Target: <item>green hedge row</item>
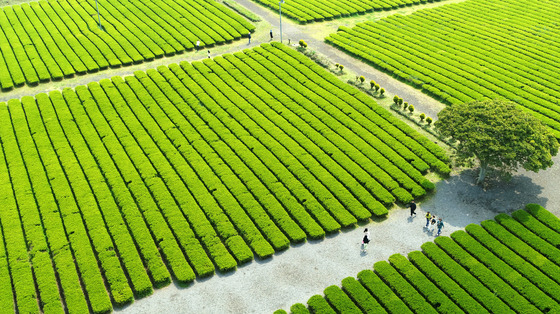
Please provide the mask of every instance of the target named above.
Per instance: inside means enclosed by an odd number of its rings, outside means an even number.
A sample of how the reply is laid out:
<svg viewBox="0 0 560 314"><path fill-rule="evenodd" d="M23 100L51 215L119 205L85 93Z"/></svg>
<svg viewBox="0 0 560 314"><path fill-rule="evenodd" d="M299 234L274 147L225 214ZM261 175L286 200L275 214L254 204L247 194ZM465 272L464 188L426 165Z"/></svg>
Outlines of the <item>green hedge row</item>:
<svg viewBox="0 0 560 314"><path fill-rule="evenodd" d="M341 288L335 285L333 285L328 287L324 290L325 298L332 307L339 313L363 313Z"/></svg>
<svg viewBox="0 0 560 314"><path fill-rule="evenodd" d="M394 254L388 259L392 266L421 294L430 305L440 313L459 313L463 311L454 303L435 285L405 257L400 254Z"/></svg>
<svg viewBox="0 0 560 314"><path fill-rule="evenodd" d="M484 285L466 269L462 267L459 263L449 256L440 248L432 242L427 242L422 245L422 252L436 265L465 290L470 295L483 306L488 310L499 312L507 312L511 311L510 307L507 305L496 295Z"/></svg>
<svg viewBox="0 0 560 314"><path fill-rule="evenodd" d="M274 187L274 184L277 180L275 176L261 161L254 153L255 149L248 149L246 144L236 137L232 131L237 133L240 129L241 125L226 125L218 119L210 116L207 119L213 122L212 126L223 140L227 142L229 147L235 151L240 158L246 162L248 167L252 168L257 178L263 181L270 191L275 191L276 194L285 195L285 197L278 197L280 202L284 203L284 208L312 238L319 238L324 236L324 232L321 228L312 218L302 205L290 195L289 188L293 191L302 191L291 184L287 185L288 189L284 186ZM279 223L287 234L291 241L297 242L303 240L300 228L294 225L282 226L282 224L288 224L288 221L280 222L283 220L281 210L269 205L264 207L269 211L277 211L278 214L271 213L273 218ZM236 93L228 87L235 87L237 93L245 95L244 90L239 87L236 80L230 76L220 67L212 67L212 70L229 86L221 85L233 93ZM305 190L307 195L301 196L300 199L304 199L307 197L314 198ZM176 93L169 85L167 94ZM337 223L332 229L327 229L329 232L340 227ZM269 160L269 157L262 157L261 160ZM274 167L284 171L285 167ZM165 71L166 67L162 67L161 71ZM288 181L296 181L293 177Z"/></svg>
<svg viewBox="0 0 560 314"><path fill-rule="evenodd" d="M525 260L543 272L546 272L548 276L558 283L560 283L560 267L551 261L545 256L530 246L524 241L517 237L495 221L483 221L481 224L484 229L503 244L519 255Z"/></svg>
<svg viewBox="0 0 560 314"><path fill-rule="evenodd" d="M161 96L161 91L152 83L145 87L140 82L150 81L144 76L128 77L125 82L117 77L112 80L123 95L130 95L125 98L127 104L138 103L144 106L128 106L136 112L137 117L146 117L140 121L145 127L150 126L149 130L152 136L157 136L159 145L177 174L175 174L167 167L166 172L170 177L166 181L179 205L197 237L202 243L220 270L224 271L233 269L238 265L218 236L210 221L214 221L218 226L220 221L208 212L208 219L205 215L201 207L211 206L216 207L212 202L212 197L208 192L204 193L205 189L201 181L197 179L188 158L182 158L177 152L177 145L183 156L192 155L193 148L187 145L187 140L178 132L168 133L167 139L160 128L171 127L172 123L162 111L160 107L171 113L173 109ZM214 267L206 256L200 255L197 262L193 261L191 256L191 261L198 276L208 276L214 272ZM217 230L224 239L239 236L228 218L221 222L224 227ZM243 255L252 260L252 253L243 242ZM226 217L217 207L218 217ZM160 106L156 105L155 99L157 98ZM176 125L182 128L181 124L177 123ZM187 239L187 245L191 240ZM241 261L247 261L243 257Z"/></svg>
<svg viewBox="0 0 560 314"><path fill-rule="evenodd" d="M283 143L283 145L292 155L297 156L304 166L310 170L353 215L356 218L361 220L369 218L371 214L367 209L369 202L375 202L375 199L361 185L354 183L354 179L326 154L318 148L316 144L303 135L292 129L290 125L283 118L278 121L272 121L275 117L272 112L265 115L253 108L238 107L242 110L229 111L232 115L238 119L247 122L246 127L252 127L262 129ZM333 180L326 180L325 178L333 176ZM218 84L220 82L212 82Z"/></svg>
<svg viewBox="0 0 560 314"><path fill-rule="evenodd" d="M239 39L254 31L255 27L221 4L207 0L156 1L150 0L120 2L111 0L99 4L104 31L99 30L96 19L91 18L96 14L95 4L73 0L45 1L4 7L0 12L0 27L4 30L0 37L0 52L0 89L8 89L25 84L35 84L52 79L58 80L68 76L101 70L111 66L129 65L193 49L197 40L201 40L201 47L224 43Z"/></svg>
<svg viewBox="0 0 560 314"><path fill-rule="evenodd" d="M430 305L424 297L404 278L399 274L392 265L385 261L380 261L375 263L374 264L374 269L377 275L399 296L401 300L403 300L413 312L428 313L437 313L436 309Z"/></svg>
<svg viewBox="0 0 560 314"><path fill-rule="evenodd" d="M312 0L306 1L296 0L282 5L282 14L297 21L301 24L309 23L317 21L330 20L336 18L345 17L357 14L363 14L367 12L375 11L396 9L400 7L415 5L422 3L432 2L441 0L378 0L366 2L362 2L354 0L346 1L335 0L330 2L323 2L319 0ZM278 10L278 2L271 0L256 0L261 4L274 10Z"/></svg>
<svg viewBox="0 0 560 314"><path fill-rule="evenodd" d="M553 60L559 61L555 54L558 50L555 46L549 50L542 49L552 35L549 31L537 38L528 36L526 30L542 24L538 23L539 10L553 9L546 3L540 3L521 19L517 16L504 23L498 23L484 17L497 15L509 19L514 11L525 9L526 2L510 1L473 1L466 4L460 4L431 9L407 16L392 16L379 21L362 23L353 28L340 27L338 34L331 34L326 41L362 58L410 83L450 103L465 102L475 99L503 97L515 101L551 127L555 135L560 134L560 112L556 100L560 96L557 83L558 76L554 70ZM469 23L458 22L457 16L469 16ZM506 33L504 29L515 29ZM486 64L482 69L479 64Z"/></svg>
<svg viewBox="0 0 560 314"><path fill-rule="evenodd" d="M352 312L379 313L424 313L429 312L452 313L550 313L559 311L560 285L556 280L558 272L558 266L523 242L529 239L528 243L539 243L529 229L543 233L543 238L552 241L559 233L538 222L531 213L537 214L545 223L556 224L559 219L538 205L529 204L526 211L513 212L515 219L503 214L497 215L494 221L483 221L482 226L472 224L467 226L466 231L456 231L449 237L437 237L434 242L423 243L421 251L410 252L407 258L400 254L391 255L388 260L374 263L374 270L362 270L356 278L348 277L342 281L342 287L331 286L324 290L324 297L315 294L308 302L308 310L299 304L292 307L299 312L334 311L338 313ZM542 250L555 251L556 247L543 245ZM506 225L508 229L515 229L515 235L511 233L500 224ZM516 220L523 221L524 225L519 224Z"/></svg>
<svg viewBox="0 0 560 314"><path fill-rule="evenodd" d="M552 245L540 237L540 236L533 233L513 218L504 214L495 217L495 220L513 234L519 238L522 238L524 242L533 248L558 265L560 265L560 249Z"/></svg>
<svg viewBox="0 0 560 314"><path fill-rule="evenodd" d="M480 313L486 311L483 306L479 303L466 291L453 279L449 276L430 260L426 255L419 251L413 251L408 254L408 258L412 264L430 280L434 284L441 290L456 304L466 313Z"/></svg>
<svg viewBox="0 0 560 314"><path fill-rule="evenodd" d="M340 125L340 128L334 126L333 131L341 130L338 135L344 140L337 139L337 145L352 159L358 164L370 163L373 161L374 168L366 170L369 174L382 184L385 189L389 190L403 203L409 202L414 197L419 197L425 195L425 190L411 179L407 172L403 173L396 165L407 163L404 167L416 174L425 179L420 173L416 171L406 162L397 157L389 160L382 155L392 154L398 156L393 150L383 145L379 139L372 137L370 132L353 122L344 111L333 108L332 104L341 104L350 100L340 99L340 95L330 94L328 90L309 82L304 88L310 88L313 92L305 92L308 104L306 109L328 124L333 126ZM272 60L275 64L272 73L287 82L287 78L291 78L290 85L304 89L295 82L305 80L305 76L299 71L305 71L306 67L300 68L296 63L296 69L291 70L282 59L270 56L261 49L255 49L255 51L265 55L268 60ZM383 187L367 187L370 189L375 188L375 193L381 203L389 203L395 200L390 195L386 196L380 192L388 193L382 190L378 192ZM280 51L264 44L264 48L269 48L272 53L276 53ZM264 57L257 57L262 65L266 65ZM398 189L399 184L412 193ZM312 81L322 81L321 77L314 77ZM289 76L281 75L284 71L288 72ZM352 129L344 132L346 126ZM366 140L373 142L368 144ZM344 164L349 162L340 161Z"/></svg>
<svg viewBox="0 0 560 314"><path fill-rule="evenodd" d="M370 160L364 155L368 152L361 152L348 142L354 140L364 143L348 130L341 126L340 134L336 134L337 125L334 119L318 106L327 107L339 100L326 98L319 95L322 91L312 84L300 85L297 78L300 74L298 70L280 63L278 59L258 47L253 51L245 53L252 58L243 59L248 66L261 75L258 81L254 82L263 87L265 82L277 80L276 84L269 86L269 93L275 96L283 106L294 103L290 108L294 115L292 123L325 152L331 155L334 160L376 197L379 202L385 204L393 203L395 199L388 190L398 188L398 183L388 176L382 166L374 165L373 169L362 169L359 164L371 164ZM368 206L377 215L382 215L385 210L382 205L374 203ZM326 123L334 132L328 133L320 130ZM256 53L264 53L266 58ZM378 172L379 178L373 174ZM342 179L342 183L350 181ZM292 89L291 94L286 91ZM297 122L303 126L296 126ZM283 112L282 107L278 111ZM408 198L412 198L408 193Z"/></svg>
<svg viewBox="0 0 560 314"><path fill-rule="evenodd" d="M540 289L556 300L558 302L560 298L560 287L549 277L546 274L542 268L536 267L529 263L513 251L508 248L478 225L469 225L465 228L469 235L470 235L499 258L516 270Z"/></svg>
<svg viewBox="0 0 560 314"><path fill-rule="evenodd" d="M385 205L423 195L430 187L421 173L431 167L409 147L422 147L400 126L385 132L376 120L377 131L384 132L384 140L369 141L376 134L368 131L367 112L355 90L331 83L331 78L299 66L300 62L281 46L267 45L254 50L189 64L185 62L121 78L106 79L99 82L11 101L0 106L2 148L0 191L4 192L1 215L5 247L0 247L0 265L7 265L8 271L0 274L11 282L0 293L0 304L14 304L18 311L79 312L104 312L152 293L153 288L169 284L172 277L182 284L213 274L216 268L226 272L257 256L264 258L308 238L319 238L374 215L388 214ZM80 19L91 10L90 4L80 3L71 11L68 2L51 2L19 6L13 14L27 13L27 24L55 15L60 18L35 29L37 36L66 24L59 34L90 28L93 33L97 29ZM353 300L368 300L367 307L382 309L387 303L395 309L408 308L389 288L373 293L369 284L355 281L348 289L329 288L327 301L316 303L337 310L360 310ZM119 4L111 0L105 4L115 23L92 42L98 49L87 53L107 56L101 52L117 42L103 46L100 41L144 18L147 8L139 9L134 18L116 20L130 14L136 3ZM127 61L167 52L158 51L149 38L157 29L146 20L137 36L116 48L104 67L110 65L138 39L145 40L145 48L139 49ZM360 121L346 119L344 112L360 106ZM154 22L161 21L163 12L152 6ZM200 5L218 13L219 6L199 1ZM329 101L345 107L330 110ZM410 164L404 167L405 156L414 156ZM388 138L400 143L389 149ZM298 83L313 77L308 87ZM389 150L385 153L378 151L377 143ZM89 68L94 63L84 60L82 66ZM376 107L375 118L384 115ZM52 43L45 37L45 50ZM86 50L75 49L77 57ZM19 32L28 28L29 24L15 30ZM294 307L305 313L304 305ZM380 292L387 300L376 299ZM393 156L402 166L394 165Z"/></svg>
<svg viewBox="0 0 560 314"><path fill-rule="evenodd" d="M520 223L526 228L533 233L546 241L557 248L560 248L560 234L540 222L535 218L531 214L524 210L519 210L512 213L511 215L516 221Z"/></svg>
<svg viewBox="0 0 560 314"><path fill-rule="evenodd" d="M542 223L552 229L558 233L560 233L560 219L553 214L548 211L541 206L537 204L528 204L524 209L532 215Z"/></svg>
<svg viewBox="0 0 560 314"><path fill-rule="evenodd" d="M385 309L380 305L377 301L366 289L359 281L352 277L348 277L342 280L342 288L344 291L360 309L362 311L366 313L386 313Z"/></svg>
<svg viewBox="0 0 560 314"><path fill-rule="evenodd" d="M482 264L489 268L505 282L507 283L536 307L541 311L546 312L553 310L558 310L558 302L552 299L531 282L522 274L495 255L467 233L463 231L455 231L450 237L472 256L478 260Z"/></svg>
<svg viewBox="0 0 560 314"><path fill-rule="evenodd" d="M113 239L106 228L104 218L87 181L73 155L66 141L58 149L56 154L42 121L34 98L27 96L22 98L22 104L29 126L29 130L42 160L51 161L45 163L46 174L59 179L52 187L55 195L61 195L65 201L58 200L60 206L77 213L79 208L82 212L83 224L75 223L74 229L66 228L73 235L87 239L89 233L89 241L93 244L92 248L102 269L105 281L108 285L109 290L115 304L123 305L133 301L133 293L123 272L119 258L116 253ZM139 258L134 266L138 267L142 265ZM66 177L64 173L72 173L74 176ZM74 193L74 198L72 191L82 191L82 193ZM13 106L14 112L20 111ZM65 220L70 216L66 215ZM55 162L58 158L59 163Z"/></svg>
<svg viewBox="0 0 560 314"><path fill-rule="evenodd" d="M327 90L340 90L354 96L355 99L349 98L349 104L364 117L368 119L361 118L357 113L353 118L355 119L367 129L380 131L375 133L381 140L394 149L406 160L421 172L425 172L430 167L435 170L444 175L449 174L450 170L446 163L449 161L447 154L443 149L411 128L405 123L394 116L383 108L377 105L372 98L355 88L343 82L331 75L324 69L310 59L295 51L277 43L273 42L271 45L306 66L306 68L296 64L302 73L306 73L309 78L321 77L323 79L316 81ZM433 189L433 186L425 186L423 181L422 184L426 189ZM345 107L342 111L346 112L351 108ZM386 156L391 160L394 160L390 156ZM263 45L264 49L268 46ZM316 74L314 76L311 71Z"/></svg>
<svg viewBox="0 0 560 314"><path fill-rule="evenodd" d="M103 177L99 170L92 166L96 165L95 160L89 155L82 154L84 147L83 141L72 148L66 139L64 131L56 120L50 120L44 123L44 127L52 142L53 147L57 148L60 153L60 157L66 169L66 173L81 174L76 179L85 180L89 177L89 188L84 183L79 187L93 194L85 194L90 207L97 204L103 216L104 221L108 226L108 230L115 244L114 248L106 248L104 253L100 249L98 254L111 254L114 249L121 260L131 282L134 293L141 296L152 293L152 284L148 276L142 269L144 265L137 251L137 247L132 238L117 205L114 201L109 190L106 185L102 184ZM25 108L28 117L33 115L33 125L40 126L41 118L39 114L48 115L53 113L52 104L46 94L36 95L36 104L30 102ZM117 280L113 285L121 284L123 292L127 290L125 283ZM119 303L132 301L132 294L129 299L124 297ZM102 221L98 221L97 229L101 231L101 225ZM127 280L121 276L120 280ZM118 293L124 296L129 294ZM116 297L112 297L116 303ZM81 164L81 169L77 168ZM87 208L88 204L83 206ZM95 199L92 198L95 194Z"/></svg>
<svg viewBox="0 0 560 314"><path fill-rule="evenodd" d="M163 133L159 130L159 126L153 122L151 116L140 106L134 106L134 113L128 104L133 103L140 104L140 101L121 77L114 77L111 82L107 81L101 81L101 86L110 98L114 108L108 107L103 116L120 116L123 124L128 128L130 135L136 139L142 149L148 153L156 171L160 173L169 191L177 203L178 208L170 207L173 211L165 213L166 219L173 231L174 235L198 276L207 276L214 273L214 266L208 257L188 223L181 214L180 210L185 211L187 207L196 206L192 198L188 199L189 192L177 174L174 166L182 161L166 155L173 155L177 152Z"/></svg>
<svg viewBox="0 0 560 314"><path fill-rule="evenodd" d="M497 291L496 295L513 310L525 313L536 313L540 311L527 300L515 289L509 285L496 275L496 273L470 255L455 242L451 238L445 237L440 237L435 240L436 244L446 252L449 256L455 260L488 288L492 291Z"/></svg>
<svg viewBox="0 0 560 314"><path fill-rule="evenodd" d="M167 226L149 193L130 161L123 151L116 150L119 145L116 141L115 136L110 133L108 126L91 128L92 121L102 121L102 115L97 111L85 111L86 108L94 109L95 103L91 94L85 87L78 87L75 92L69 89L63 90L64 100L54 103L57 112L63 111L65 105L70 108L69 118L74 119L88 146L91 147L105 177L109 182L114 193L118 193L116 198L129 212L125 212L125 216L129 216L139 220L135 228L130 229L133 234L138 233L142 234L141 224L145 224L147 229L156 238L150 241L145 236L139 237L137 241L157 242L159 247L154 251L149 250L149 255L144 255L143 257L148 266L151 277L155 286L162 286L171 282L169 273L162 263L160 253L169 258L175 252L180 251L174 242L170 238L170 233ZM56 97L57 93L50 93L51 98ZM132 214L137 210L140 215ZM167 261L174 266L173 261Z"/></svg>

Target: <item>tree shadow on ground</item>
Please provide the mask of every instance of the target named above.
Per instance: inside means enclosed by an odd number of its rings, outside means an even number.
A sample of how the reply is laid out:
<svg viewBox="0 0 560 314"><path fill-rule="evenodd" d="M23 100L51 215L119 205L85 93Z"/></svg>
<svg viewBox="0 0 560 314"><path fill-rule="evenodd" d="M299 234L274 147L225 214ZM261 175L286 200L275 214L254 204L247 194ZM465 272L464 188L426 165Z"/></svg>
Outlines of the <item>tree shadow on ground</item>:
<svg viewBox="0 0 560 314"><path fill-rule="evenodd" d="M534 183L533 179L523 174L515 175L508 182L492 176L483 186L474 185L478 174L476 170L466 170L457 175L441 181L436 184L436 194L423 202L421 207L424 211L430 211L437 216L441 216L447 222L455 226L464 227L478 216L482 219L488 219L500 213L510 213L516 210L524 208L526 204L536 203L546 207L549 198L542 196L543 187ZM464 219L468 217L472 219Z"/></svg>

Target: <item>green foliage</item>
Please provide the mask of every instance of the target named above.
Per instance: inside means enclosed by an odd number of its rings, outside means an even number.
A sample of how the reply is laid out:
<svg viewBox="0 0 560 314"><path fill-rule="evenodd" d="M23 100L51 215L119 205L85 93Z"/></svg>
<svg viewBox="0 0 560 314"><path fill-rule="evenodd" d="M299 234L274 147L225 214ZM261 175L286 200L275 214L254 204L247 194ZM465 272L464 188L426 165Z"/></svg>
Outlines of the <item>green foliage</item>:
<svg viewBox="0 0 560 314"><path fill-rule="evenodd" d="M399 96L395 95L393 98L393 100L395 104L395 105L399 105L399 98L400 100Z"/></svg>
<svg viewBox="0 0 560 314"><path fill-rule="evenodd" d="M434 120L430 117L427 117L426 120L427 124L430 125L431 125L431 124L433 121Z"/></svg>
<svg viewBox="0 0 560 314"><path fill-rule="evenodd" d="M360 76L359 79L360 83L363 84L365 80L365 77L364 76Z"/></svg>
<svg viewBox="0 0 560 314"><path fill-rule="evenodd" d="M337 286L330 286L324 290L325 296L315 295L308 302L312 312L344 313L348 312L381 313L480 313L508 313L512 311L523 313L552 313L560 310L560 271L556 261L558 250L555 246L560 240L560 233L547 226L560 224L560 219L538 205L530 204L525 209L514 212L511 217L504 214L497 215L494 220L483 221L482 226L472 224L467 226L466 231L456 231L449 237L437 237L434 242L423 243L421 251L410 252L407 258L399 253L389 257L389 262L381 261L374 264L374 271L367 269L359 272L356 279L349 277L342 280L342 289Z"/></svg>
<svg viewBox="0 0 560 314"><path fill-rule="evenodd" d="M325 298L334 309L339 313L362 313L361 311L341 288L335 285L333 285L328 287L324 290Z"/></svg>
<svg viewBox="0 0 560 314"><path fill-rule="evenodd" d="M303 40L299 40L299 44L301 48L307 48L308 46L308 44Z"/></svg>
<svg viewBox="0 0 560 314"><path fill-rule="evenodd" d="M423 121L424 121L424 120L426 117L427 116L423 113L422 112L419 116L420 120Z"/></svg>
<svg viewBox="0 0 560 314"><path fill-rule="evenodd" d="M0 135L2 142L0 173L0 200L7 208L1 212L0 267L0 279L11 283L0 289L0 308L13 308L15 299L18 312L88 312L109 312L113 305L124 305L176 280L187 285L195 279L233 270L257 257L263 259L306 239L322 239L326 234L374 216L387 216L389 206L397 201L405 203L424 195L435 186L422 175L430 169L444 173L448 171L445 152L381 107L370 97L355 90L300 53L279 43L273 43L232 55L228 54L201 62L175 64L102 81L0 104ZM327 296L336 309L355 310L354 297L339 289L330 288ZM54 247L57 256L50 258Z"/></svg>
<svg viewBox="0 0 560 314"><path fill-rule="evenodd" d="M407 109L409 105L408 102L404 102L403 106L403 110L406 110Z"/></svg>
<svg viewBox="0 0 560 314"><path fill-rule="evenodd" d="M380 88L380 85L379 84L375 84L375 89L376 93Z"/></svg>
<svg viewBox="0 0 560 314"><path fill-rule="evenodd" d="M377 85L375 81L371 80L370 83L370 88L373 89L375 88L375 85Z"/></svg>
<svg viewBox="0 0 560 314"><path fill-rule="evenodd" d="M541 17L539 12L548 10L547 3L539 2L533 6L535 11L527 12L523 3L516 1L502 1L478 2L474 1L461 6L445 6L437 10L425 10L423 15L408 15L396 20L393 15L374 22L359 23L352 28L340 26L337 33L327 36L325 41L359 58L367 61L377 68L408 82L414 86L448 104L467 103L476 100L502 98L513 101L547 125L556 138L560 139L559 85L554 62L532 61L541 58L541 47L548 46L547 35L554 36L555 21L548 19L539 23L544 35L518 44L518 39L508 33L510 29L525 27L531 28ZM465 12L475 12L476 18L462 22ZM521 21L508 18L521 11L525 12ZM496 25L489 21L494 17L504 22ZM442 34L443 27L453 30L453 34ZM519 50L514 54L508 49L512 44ZM493 38L492 42L485 41L489 36ZM535 68L535 62L539 63L539 69Z"/></svg>
<svg viewBox="0 0 560 314"><path fill-rule="evenodd" d="M408 108L409 112L412 113L413 113L415 109L413 105L409 105Z"/></svg>
<svg viewBox="0 0 560 314"><path fill-rule="evenodd" d="M339 67L341 74L343 72L344 66L345 65L340 64Z"/></svg>
<svg viewBox="0 0 560 314"><path fill-rule="evenodd" d="M401 105L403 105L404 100L401 98L398 99L398 103L399 107Z"/></svg>
<svg viewBox="0 0 560 314"><path fill-rule="evenodd" d="M487 168L494 168L505 173L511 173L521 167L527 170L537 172L552 166L553 162L551 158L558 153L559 144L553 134L537 119L530 114L520 109L513 103L502 100L488 100L484 101L477 101L465 104L456 104L448 106L438 113L438 120L435 125L439 132L446 137L451 137L460 142L457 146L457 160L462 164L472 166L476 160L481 170L477 183L483 183Z"/></svg>
<svg viewBox="0 0 560 314"><path fill-rule="evenodd" d="M201 47L224 43L237 40L255 30L255 26L219 2L200 2L188 0L181 3L170 1L157 1L149 0L142 3L146 10L139 10L132 2L117 2L104 8L107 12L107 20L102 20L102 24L106 31L100 31L92 19L88 8L76 8L67 2L34 2L4 7L0 15L0 27L4 30L0 36L0 42L5 43L0 62L0 89L5 90L25 84L34 85L43 82L106 69L110 66L114 67L147 61L193 49L197 40L201 40ZM240 6L234 6L237 10L245 12ZM235 2L227 1L231 5Z"/></svg>
<svg viewBox="0 0 560 314"><path fill-rule="evenodd" d="M384 96L385 90L386 89L382 88L380 90L380 95L383 96Z"/></svg>
<svg viewBox="0 0 560 314"><path fill-rule="evenodd" d="M301 303L294 303L290 308L290 312L294 314L308 314L310 313L306 306Z"/></svg>

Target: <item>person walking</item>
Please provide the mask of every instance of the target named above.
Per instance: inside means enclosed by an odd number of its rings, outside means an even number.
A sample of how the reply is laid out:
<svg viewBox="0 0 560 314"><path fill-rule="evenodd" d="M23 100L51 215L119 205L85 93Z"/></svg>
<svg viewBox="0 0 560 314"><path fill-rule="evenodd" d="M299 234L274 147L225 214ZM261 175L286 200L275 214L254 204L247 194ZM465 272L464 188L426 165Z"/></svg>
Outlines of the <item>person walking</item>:
<svg viewBox="0 0 560 314"><path fill-rule="evenodd" d="M199 51L200 45L200 40L197 40L196 45L196 51Z"/></svg>
<svg viewBox="0 0 560 314"><path fill-rule="evenodd" d="M413 199L409 205L410 209L410 216L416 215L415 211L417 206L416 205L414 200Z"/></svg>
<svg viewBox="0 0 560 314"><path fill-rule="evenodd" d="M437 216L433 215L430 222L430 227L429 231L432 232L434 231L436 225L437 219L436 221L436 217Z"/></svg>
<svg viewBox="0 0 560 314"><path fill-rule="evenodd" d="M430 222L432 216L429 211L428 211L425 217L426 217L426 224L425 228L426 230L429 226Z"/></svg>
<svg viewBox="0 0 560 314"><path fill-rule="evenodd" d="M436 236L439 236L441 234L441 230L444 226L444 224L442 220L442 218L439 218L438 222L437 223L437 228L438 230Z"/></svg>
<svg viewBox="0 0 560 314"><path fill-rule="evenodd" d="M210 54L210 50L207 51L208 58L211 58Z"/></svg>
<svg viewBox="0 0 560 314"><path fill-rule="evenodd" d="M270 33L270 40L273 40L273 32L271 28Z"/></svg>
<svg viewBox="0 0 560 314"><path fill-rule="evenodd" d="M248 36L248 44L252 43L251 42L251 34L249 31Z"/></svg>
<svg viewBox="0 0 560 314"><path fill-rule="evenodd" d="M368 244L370 241L370 233L367 228L364 231L364 235L362 241L362 252L366 252Z"/></svg>

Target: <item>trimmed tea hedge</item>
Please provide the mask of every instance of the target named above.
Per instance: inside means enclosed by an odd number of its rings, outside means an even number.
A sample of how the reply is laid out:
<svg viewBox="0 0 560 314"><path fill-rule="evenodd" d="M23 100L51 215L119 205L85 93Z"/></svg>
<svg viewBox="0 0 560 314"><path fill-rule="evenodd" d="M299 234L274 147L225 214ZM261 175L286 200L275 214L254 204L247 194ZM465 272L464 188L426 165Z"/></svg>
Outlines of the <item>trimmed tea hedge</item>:
<svg viewBox="0 0 560 314"><path fill-rule="evenodd" d="M307 302L311 311L321 310L329 304L339 312L353 311L356 305L362 312L389 313L433 312L446 313L551 313L560 311L558 299L560 284L553 279L559 274L558 267L544 256L552 256L548 252L555 252L557 248L540 243L560 236L560 232L546 226L558 225L559 219L538 205L528 204L525 210L514 211L513 218L503 214L496 216L497 221L483 221L482 226L470 224L465 231L456 231L449 237L439 237L433 242L424 243L421 251L414 251L408 254L408 259L400 254L391 255L389 262L381 261L374 264L374 270L363 270L357 276L357 280L351 277L342 280L342 289L332 286L324 290L325 296L315 295ZM523 248L521 244L527 240L540 248L543 255ZM516 235L508 232L506 228L515 229ZM539 230L532 234L529 228ZM522 221L523 225L517 224L515 220ZM301 303L297 307L301 313Z"/></svg>
<svg viewBox="0 0 560 314"><path fill-rule="evenodd" d="M560 47L556 45L559 37L556 27L558 20L557 16L542 20L542 12L558 12L557 2L547 1L479 0L475 0L418 11L406 16L394 15L375 22L361 23L351 28L341 26L336 34L330 34L325 41L351 54L368 61L378 68L409 82L414 86L450 104L497 97L512 100L547 124L556 136L560 138L560 93L558 68Z"/></svg>
<svg viewBox="0 0 560 314"><path fill-rule="evenodd" d="M363 1L351 0L343 1L337 0L333 1L311 0L292 0L282 4L282 14L297 21L301 24L326 20L360 14L364 14L368 12L384 10L390 10L402 7L423 4L429 2L440 1L442 0L373 0ZM259 3L270 8L276 12L278 9L278 1L272 0L255 0Z"/></svg>
<svg viewBox="0 0 560 314"><path fill-rule="evenodd" d="M151 60L193 49L200 39L200 47L211 46L236 40L254 31L255 27L244 19L218 2L207 0L156 0L122 1L110 0L98 2L103 31L98 28L97 13L94 2L71 0L60 1L41 1L3 7L0 11L0 89L5 90L27 83L32 85L52 79L57 80L76 74L81 74Z"/></svg>
<svg viewBox="0 0 560 314"><path fill-rule="evenodd" d="M21 312L108 312L115 305L126 304L172 282L190 283L197 277L211 276L216 270L229 271L257 256L263 259L298 242L319 238L362 220L387 214L387 205L421 196L435 186L423 176L429 169L448 174L447 159L443 150L394 118L373 101L287 47L274 42L237 54L139 72L125 78L113 78L0 104L0 218L2 222L0 236L0 276L6 284L0 291L0 305L4 308L16 308ZM350 298L338 286L327 289L328 302L310 302L314 307L342 311L361 311L354 303L366 290L358 284L350 288L358 294ZM294 305L295 311L306 311L305 305ZM367 308L377 307L370 297Z"/></svg>

